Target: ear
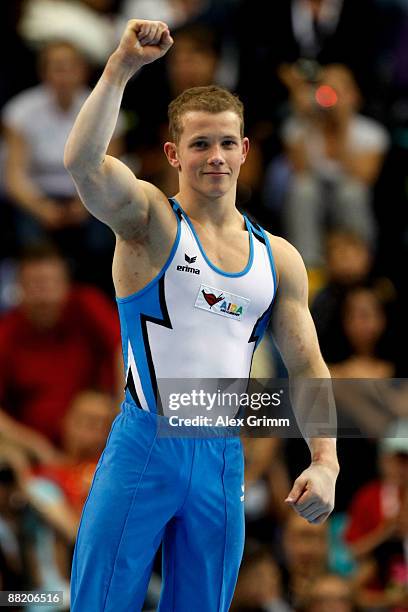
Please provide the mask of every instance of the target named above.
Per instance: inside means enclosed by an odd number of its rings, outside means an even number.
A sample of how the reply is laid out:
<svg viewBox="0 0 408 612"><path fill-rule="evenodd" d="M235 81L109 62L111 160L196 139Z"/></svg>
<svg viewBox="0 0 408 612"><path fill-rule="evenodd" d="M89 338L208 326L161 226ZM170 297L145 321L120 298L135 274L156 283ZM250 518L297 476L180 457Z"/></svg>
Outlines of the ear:
<svg viewBox="0 0 408 612"><path fill-rule="evenodd" d="M242 141L242 154L241 163L242 165L245 161L249 151L250 146L249 143L249 139L246 137L244 137Z"/></svg>
<svg viewBox="0 0 408 612"><path fill-rule="evenodd" d="M177 153L177 147L175 143L170 142L166 142L164 145L164 152L170 165L175 168L180 168L180 164Z"/></svg>

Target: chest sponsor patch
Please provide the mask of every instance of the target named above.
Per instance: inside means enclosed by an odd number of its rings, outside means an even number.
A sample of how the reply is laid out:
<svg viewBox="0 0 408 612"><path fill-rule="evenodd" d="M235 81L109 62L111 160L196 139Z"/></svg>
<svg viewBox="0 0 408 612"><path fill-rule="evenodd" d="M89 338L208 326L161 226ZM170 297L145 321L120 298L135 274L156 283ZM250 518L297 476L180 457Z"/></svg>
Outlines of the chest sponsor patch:
<svg viewBox="0 0 408 612"><path fill-rule="evenodd" d="M243 318L251 300L244 297L233 294L201 283L201 285L196 298L195 307L226 317L239 321Z"/></svg>

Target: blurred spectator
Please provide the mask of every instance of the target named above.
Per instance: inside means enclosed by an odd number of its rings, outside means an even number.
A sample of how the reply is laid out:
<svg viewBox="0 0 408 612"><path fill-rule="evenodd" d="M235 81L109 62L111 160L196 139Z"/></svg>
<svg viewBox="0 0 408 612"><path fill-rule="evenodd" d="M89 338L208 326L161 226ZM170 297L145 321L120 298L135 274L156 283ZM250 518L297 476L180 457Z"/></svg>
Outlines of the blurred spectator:
<svg viewBox="0 0 408 612"><path fill-rule="evenodd" d="M17 484L15 474L12 468L5 458L0 455L0 586L1 590L21 590L26 584L24 575L27 571L25 555L28 549L24 550L21 535L16 527L20 511L20 506L17 493Z"/></svg>
<svg viewBox="0 0 408 612"><path fill-rule="evenodd" d="M114 48L116 41L116 23L110 16L105 14L110 8L115 9L117 3L112 0L28 0L24 3L24 7L19 25L19 29L24 40L35 48L56 40L66 40L83 52L92 63L103 65Z"/></svg>
<svg viewBox="0 0 408 612"><path fill-rule="evenodd" d="M73 183L63 164L63 153L66 140L76 116L89 93L86 86L87 68L83 57L70 42L53 42L44 47L39 56L39 71L43 83L21 93L7 103L3 110L7 153L6 172L6 185L11 199L17 207L17 237L21 246L46 237L53 237L63 251L81 265L81 269L88 269L96 260L95 254L112 250L113 236L109 230L88 214L78 197ZM120 138L115 137L111 143L110 154L119 154L121 147ZM94 258L88 261L92 253Z"/></svg>
<svg viewBox="0 0 408 612"><path fill-rule="evenodd" d="M397 518L401 509L401 501L407 496L408 488L408 419L392 423L379 445L379 460L380 478L362 486L352 499L348 514L349 520L345 535L346 540L354 554L359 557L369 554L395 531ZM407 505L404 510L406 513Z"/></svg>
<svg viewBox="0 0 408 612"><path fill-rule="evenodd" d="M121 13L126 20L136 18L140 19L165 21L171 30L180 27L191 21L203 12L207 7L209 0L157 0L153 3L149 0L124 0L122 6Z"/></svg>
<svg viewBox="0 0 408 612"><path fill-rule="evenodd" d="M37 588L64 591L64 602L67 607L69 603L69 587L70 563L82 509L89 490L98 460L105 444L114 413L112 401L110 397L98 392L86 391L76 396L62 424L62 450L59 462L45 464L32 470L24 461L21 453L11 446L0 446L0 450L8 460L7 466L12 465L14 477L18 482L19 500L25 510L23 525L27 531L24 552L33 551L31 558L34 562L35 574L32 580ZM0 553L4 528L2 532L2 508L1 499L2 465L0 460ZM31 588L27 584L28 568L25 566L21 588ZM8 567L7 579L12 580L12 570ZM37 612L37 607L31 606L29 612Z"/></svg>
<svg viewBox="0 0 408 612"><path fill-rule="evenodd" d="M380 28L378 16L378 9L374 0L361 0L357 3L353 0L289 0L265 4L262 0L243 0L239 6L237 18L237 34L240 50L240 84L239 91L246 106L250 125L261 120L280 120L282 113L282 102L287 98L287 93L277 77L280 67L285 64L291 64L302 58L319 64L340 63L348 65L361 81L373 78L373 61L378 48L378 32ZM261 96L255 94L259 91L259 74L269 86L263 88ZM254 21L254 15L262 16L257 21L257 26L252 32L248 25ZM364 31L364 45L361 44Z"/></svg>
<svg viewBox="0 0 408 612"><path fill-rule="evenodd" d="M280 571L272 556L267 549L261 547L250 541L247 543L231 609L234 612L290 612L291 608L284 600L282 594L282 588Z"/></svg>
<svg viewBox="0 0 408 612"><path fill-rule="evenodd" d="M324 285L315 296L311 305L311 311L315 324L323 356L327 362L338 362L348 356L349 349L341 327L342 309L343 302L348 290L354 287L370 284L381 297L385 304L396 299L395 289L390 280L386 278L373 277L373 255L368 243L359 236L349 231L333 231L328 235L326 243L325 274L327 279Z"/></svg>
<svg viewBox="0 0 408 612"><path fill-rule="evenodd" d="M64 494L66 500L72 509L77 520L77 525L90 487L97 463L105 446L114 415L114 409L111 396L99 392L88 390L79 393L73 400L61 423L61 460L56 464L50 463L40 466L35 473L56 483Z"/></svg>
<svg viewBox="0 0 408 612"><path fill-rule="evenodd" d="M328 524L313 525L295 513L289 513L284 527L283 536L284 568L285 572L283 577L287 599L292 603L295 608L305 600L314 581L328 571Z"/></svg>
<svg viewBox="0 0 408 612"><path fill-rule="evenodd" d="M321 576L312 584L305 603L301 609L305 612L353 612L354 608L353 602L354 598L350 582L343 578L335 574L326 574Z"/></svg>
<svg viewBox="0 0 408 612"><path fill-rule="evenodd" d="M376 234L375 222L371 204L371 188L378 176L388 144L388 135L379 123L356 113L360 103L360 94L351 71L343 65L330 65L321 69L316 76L317 81L310 80L296 67L289 68L285 78L292 91L292 98L295 114L286 121L283 130L283 138L293 173L289 182L287 202L284 207L283 216L288 238L300 251L307 267L317 267L323 264L322 254L324 238L323 228L327 225L327 216L331 225L338 229L348 229L355 232L372 245Z"/></svg>
<svg viewBox="0 0 408 612"><path fill-rule="evenodd" d="M383 531L383 540L375 547L367 558L361 562L359 573L356 580L358 587L358 602L361 610L386 610L392 612L406 612L408 608L408 556L407 552L408 534L408 495L406 489L399 511L392 528Z"/></svg>
<svg viewBox="0 0 408 612"><path fill-rule="evenodd" d="M387 329L387 321L384 307L377 295L371 288L357 287L349 291L343 305L342 319L344 335L351 349L351 355L342 361L330 366L331 375L336 378L383 378L392 377L395 372L395 365L390 361L381 358L379 351L380 343Z"/></svg>
<svg viewBox="0 0 408 612"><path fill-rule="evenodd" d="M19 270L19 279L21 287L21 304L0 318L0 416L3 431L19 445L28 447L35 455L49 459L47 449L30 435L30 427L57 443L62 420L72 399L79 391L94 386L113 394L119 389L118 380L123 378L123 371L119 375L120 353L119 328L116 312L107 298L96 289L90 287L71 285L66 262L53 248L46 245L39 245L26 251L21 258Z"/></svg>
<svg viewBox="0 0 408 612"><path fill-rule="evenodd" d="M206 86L217 82L216 76L219 60L219 41L215 33L204 26L195 24L183 27L173 34L175 43L162 62L152 66L153 73L140 71L130 83L125 95L125 104L130 110L135 112L136 130L136 146L158 144L167 139L167 116L168 104L185 89L195 86ZM151 94L146 100L139 95L139 89L149 87Z"/></svg>
<svg viewBox="0 0 408 612"><path fill-rule="evenodd" d="M284 501L291 486L290 480L282 454L281 441L277 438L258 438L244 437L243 442L245 462L245 503L246 531L249 536L264 541L273 541L275 537L275 529L286 517L291 510Z"/></svg>
<svg viewBox="0 0 408 612"><path fill-rule="evenodd" d="M14 445L0 444L0 547L8 564L6 575L9 590L55 590L63 592L63 604L53 606L53 610L67 610L69 606L69 585L67 567L60 566L60 552L66 553L65 532L61 527L66 520L67 511L57 487L44 480L38 479L34 482L29 476L29 467L25 457ZM41 608L33 604L23 608L29 612L37 612ZM18 586L12 586L17 576Z"/></svg>

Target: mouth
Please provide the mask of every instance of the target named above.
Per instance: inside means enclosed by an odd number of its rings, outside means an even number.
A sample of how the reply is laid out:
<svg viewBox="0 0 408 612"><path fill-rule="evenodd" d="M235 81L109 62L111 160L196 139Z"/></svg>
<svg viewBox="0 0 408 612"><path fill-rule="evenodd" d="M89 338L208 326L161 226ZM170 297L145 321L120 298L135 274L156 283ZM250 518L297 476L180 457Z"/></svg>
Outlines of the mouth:
<svg viewBox="0 0 408 612"><path fill-rule="evenodd" d="M230 173L224 172L205 172L202 174L206 175L217 176L226 176Z"/></svg>

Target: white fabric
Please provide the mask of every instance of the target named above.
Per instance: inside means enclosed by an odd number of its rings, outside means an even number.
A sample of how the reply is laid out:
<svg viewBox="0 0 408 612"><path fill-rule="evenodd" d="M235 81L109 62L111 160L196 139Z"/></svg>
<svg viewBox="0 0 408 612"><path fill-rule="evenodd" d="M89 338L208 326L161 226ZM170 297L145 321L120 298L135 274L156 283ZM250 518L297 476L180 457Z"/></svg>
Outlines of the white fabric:
<svg viewBox="0 0 408 612"><path fill-rule="evenodd" d="M62 111L56 103L52 91L42 84L22 92L10 100L3 109L2 118L5 125L18 131L25 138L30 154L30 176L43 192L50 196L73 197L77 192L70 176L64 167L63 163L64 147L77 115L90 92L86 87L78 92L71 107L68 111ZM123 120L120 118L115 134L118 135L123 132Z"/></svg>
<svg viewBox="0 0 408 612"><path fill-rule="evenodd" d="M60 39L74 43L91 61L103 65L116 45L116 25L110 18L100 14L84 4L75 0L29 0L26 4L19 27L21 35L30 43L37 46L51 40Z"/></svg>
<svg viewBox="0 0 408 612"><path fill-rule="evenodd" d="M300 141L304 143L308 160L313 170L320 175L329 178L341 172L341 166L336 160L328 159L325 154L324 147L324 141L321 133L314 124L294 116L285 121L282 131L283 141L288 144L294 144ZM347 146L351 153L383 153L387 150L390 140L387 131L376 120L357 114L350 121L347 139Z"/></svg>
<svg viewBox="0 0 408 612"><path fill-rule="evenodd" d="M123 16L126 20L136 18L140 19L164 21L168 25L170 29L183 25L190 17L190 11L187 12L180 2L175 2L171 0L125 0L121 11ZM196 1L197 8L195 12L198 13L202 11L208 3L208 0Z"/></svg>
<svg viewBox="0 0 408 612"><path fill-rule="evenodd" d="M182 218L180 242L172 262L165 274L165 289L166 303L173 329L169 329L152 323L147 324L151 352L157 378L206 378L210 379L227 378L248 379L254 347L254 343L248 341L258 319L267 309L271 303L275 291L267 247L254 237L252 238L254 253L252 265L245 275L234 277L221 275L208 265L187 222ZM194 306L202 284L219 289L220 291L239 296L248 300L245 313L242 317L230 318ZM201 271L197 274L177 270L177 266L186 266L185 254L196 259L190 266Z"/></svg>
<svg viewBox="0 0 408 612"><path fill-rule="evenodd" d="M312 12L308 3L303 0L293 0L291 8L292 25L295 38L303 51L311 53L312 55L318 51L317 41L315 39L315 34L313 28L313 21ZM323 0L319 11L318 20L328 34L334 32L337 27L344 0Z"/></svg>

